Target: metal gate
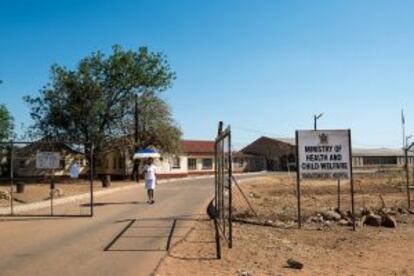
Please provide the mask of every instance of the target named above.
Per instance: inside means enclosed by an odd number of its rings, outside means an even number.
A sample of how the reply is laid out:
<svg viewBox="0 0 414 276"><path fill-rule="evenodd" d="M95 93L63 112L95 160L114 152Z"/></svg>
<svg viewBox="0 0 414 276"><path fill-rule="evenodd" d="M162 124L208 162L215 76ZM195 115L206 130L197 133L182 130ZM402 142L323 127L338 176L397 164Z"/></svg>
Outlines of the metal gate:
<svg viewBox="0 0 414 276"><path fill-rule="evenodd" d="M82 145L70 142L50 141L45 139L33 142L17 142L13 141L0 143L0 216L93 216L93 145Z"/></svg>
<svg viewBox="0 0 414 276"><path fill-rule="evenodd" d="M226 130L222 131L222 123L220 123L218 134L215 143L215 198L214 202L217 225L221 235L227 243L230 249L232 246L232 161L231 138L231 130L230 125Z"/></svg>

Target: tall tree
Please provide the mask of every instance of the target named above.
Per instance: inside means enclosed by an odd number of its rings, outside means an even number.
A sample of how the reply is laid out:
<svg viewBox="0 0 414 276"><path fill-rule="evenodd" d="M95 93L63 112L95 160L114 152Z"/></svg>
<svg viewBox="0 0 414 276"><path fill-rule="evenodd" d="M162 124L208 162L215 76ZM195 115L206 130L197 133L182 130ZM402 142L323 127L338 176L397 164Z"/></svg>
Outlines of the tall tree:
<svg viewBox="0 0 414 276"><path fill-rule="evenodd" d="M7 107L3 104L1 104L0 107L0 141L4 141L9 139L13 137L14 124L14 120L9 111ZM0 84L4 83L2 82L4 81L0 80Z"/></svg>
<svg viewBox="0 0 414 276"><path fill-rule="evenodd" d="M10 113L6 106L2 103L0 106L0 141L5 141L13 137L13 131L14 127L13 118Z"/></svg>
<svg viewBox="0 0 414 276"><path fill-rule="evenodd" d="M157 100L159 93L166 90L171 86L175 76L163 54L150 52L144 47L136 51L122 49L119 45L115 45L111 54L107 56L101 52L96 52L82 59L75 70L70 70L65 67L57 65L52 65L50 82L40 90L40 95L36 97L26 96L25 100L31 108L31 116L34 121L33 129L37 135L42 137L46 136L86 144L93 142L95 146L95 152L99 154L105 142L125 135L125 124L130 119L135 95L139 95L143 99L145 94ZM165 121L167 125L172 123Z"/></svg>
<svg viewBox="0 0 414 276"><path fill-rule="evenodd" d="M181 137L182 133L180 129L172 118L170 108L164 100L151 93L142 93L138 99L139 120L138 129L138 146L144 148L152 146L166 153L178 153L180 149L179 141ZM134 113L132 112L133 108L131 107L130 115L122 123L121 128L123 131L123 136L129 140L128 144L133 146L134 142L135 122Z"/></svg>

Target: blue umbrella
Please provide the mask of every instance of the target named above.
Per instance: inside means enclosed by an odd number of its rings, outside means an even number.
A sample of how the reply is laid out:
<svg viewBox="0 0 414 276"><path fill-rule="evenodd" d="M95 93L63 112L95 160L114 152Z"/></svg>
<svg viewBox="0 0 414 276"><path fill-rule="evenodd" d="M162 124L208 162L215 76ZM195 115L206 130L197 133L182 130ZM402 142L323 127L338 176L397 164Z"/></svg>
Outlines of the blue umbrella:
<svg viewBox="0 0 414 276"><path fill-rule="evenodd" d="M140 149L134 154L133 159L138 159L155 158L159 158L160 156L160 155L157 150L148 148L144 148L146 149Z"/></svg>

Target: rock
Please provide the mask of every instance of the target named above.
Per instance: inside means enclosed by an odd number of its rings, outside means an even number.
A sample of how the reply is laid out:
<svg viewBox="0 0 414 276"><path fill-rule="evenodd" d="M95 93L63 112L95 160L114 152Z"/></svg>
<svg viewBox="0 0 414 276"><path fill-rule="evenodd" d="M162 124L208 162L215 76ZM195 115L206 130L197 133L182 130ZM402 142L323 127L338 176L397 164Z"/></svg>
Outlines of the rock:
<svg viewBox="0 0 414 276"><path fill-rule="evenodd" d="M381 225L388 228L395 228L397 226L397 222L396 222L395 218L388 214L384 214L382 217L382 221Z"/></svg>
<svg viewBox="0 0 414 276"><path fill-rule="evenodd" d="M346 219L342 219L337 223L341 226L349 226L351 224L352 226L352 222L351 222Z"/></svg>
<svg viewBox="0 0 414 276"><path fill-rule="evenodd" d="M54 189L50 191L50 196L57 197L57 198L60 197L64 196L64 192L63 189L59 188L55 189Z"/></svg>
<svg viewBox="0 0 414 276"><path fill-rule="evenodd" d="M356 221L356 226L359 227L363 227L365 224L366 216L362 216L360 220L358 221Z"/></svg>
<svg viewBox="0 0 414 276"><path fill-rule="evenodd" d="M287 262L287 263L289 267L289 268L301 270L304 266L302 263L296 260L292 259L288 259Z"/></svg>
<svg viewBox="0 0 414 276"><path fill-rule="evenodd" d="M400 214L407 214L410 212L405 208L401 208L401 207L397 209Z"/></svg>
<svg viewBox="0 0 414 276"><path fill-rule="evenodd" d="M367 216L373 213L369 210L370 209L363 207L365 208L361 208L360 210L361 212L361 216ZM350 216L351 218L352 216L352 215L351 211L348 211Z"/></svg>
<svg viewBox="0 0 414 276"><path fill-rule="evenodd" d="M377 212L380 214L388 214L393 211L389 208L382 208Z"/></svg>
<svg viewBox="0 0 414 276"><path fill-rule="evenodd" d="M10 200L11 198L10 193L7 191L0 191L0 200Z"/></svg>
<svg viewBox="0 0 414 276"><path fill-rule="evenodd" d="M325 221L326 220L330 220L339 221L341 219L341 215L338 213L334 211L330 210L330 211L323 212L322 215Z"/></svg>
<svg viewBox="0 0 414 276"><path fill-rule="evenodd" d="M327 227L331 226L331 221L327 220L329 221L325 221L324 224L324 226L328 226Z"/></svg>
<svg viewBox="0 0 414 276"><path fill-rule="evenodd" d="M264 226L273 226L273 221L271 220L267 220L264 222Z"/></svg>
<svg viewBox="0 0 414 276"><path fill-rule="evenodd" d="M370 214L366 216L363 224L366 225L377 227L381 226L382 222L382 217L374 214Z"/></svg>
<svg viewBox="0 0 414 276"><path fill-rule="evenodd" d="M323 217L319 214L318 215L309 217L307 221L307 223L323 223L324 221Z"/></svg>
<svg viewBox="0 0 414 276"><path fill-rule="evenodd" d="M387 213L388 214L394 216L398 215L397 214L397 213L396 209L392 208L390 208Z"/></svg>
<svg viewBox="0 0 414 276"><path fill-rule="evenodd" d="M237 275L240 276L252 276L254 275L250 272L242 269L238 269L240 270L237 270Z"/></svg>

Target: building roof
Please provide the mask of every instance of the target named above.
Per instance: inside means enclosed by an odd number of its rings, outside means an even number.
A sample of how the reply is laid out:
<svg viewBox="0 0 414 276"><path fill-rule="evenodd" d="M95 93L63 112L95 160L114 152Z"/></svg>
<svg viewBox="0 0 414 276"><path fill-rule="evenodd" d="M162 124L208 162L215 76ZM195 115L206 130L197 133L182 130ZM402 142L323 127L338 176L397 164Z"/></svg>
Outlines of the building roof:
<svg viewBox="0 0 414 276"><path fill-rule="evenodd" d="M241 152L248 153L262 153L262 154L266 153L271 149L275 148L275 144L285 144L291 146L296 146L296 142L294 138L272 138L263 136L258 139L247 146ZM401 157L405 155L403 149L393 148L352 148L352 156L362 156L383 157L387 157L394 156ZM410 156L414 156L414 152L409 152L408 155Z"/></svg>
<svg viewBox="0 0 414 276"><path fill-rule="evenodd" d="M207 154L209 155L214 154L215 150L215 143L214 141L204 140L182 140L181 142L180 140L181 146L181 150L182 148L183 153L197 155Z"/></svg>
<svg viewBox="0 0 414 276"><path fill-rule="evenodd" d="M273 138L262 136L245 147L241 151L246 154L261 155L266 156L269 158L277 157L283 155L289 155L295 153L295 147L290 140L275 139Z"/></svg>
<svg viewBox="0 0 414 276"><path fill-rule="evenodd" d="M377 156L379 157L384 156L382 157L388 156L386 157L394 156L398 156L400 157L404 156L404 152L402 149L388 148L353 148L352 152L353 156L370 156L374 157ZM414 153L410 152L409 151L408 155L413 157Z"/></svg>

